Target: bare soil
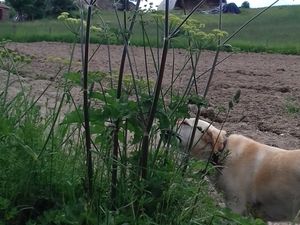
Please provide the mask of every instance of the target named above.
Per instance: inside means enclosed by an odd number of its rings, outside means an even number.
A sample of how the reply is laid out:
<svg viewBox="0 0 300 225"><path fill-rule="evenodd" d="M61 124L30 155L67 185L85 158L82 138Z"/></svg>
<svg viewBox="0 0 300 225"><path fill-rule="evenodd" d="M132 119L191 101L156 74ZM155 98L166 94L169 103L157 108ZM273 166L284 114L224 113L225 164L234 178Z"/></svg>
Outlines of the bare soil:
<svg viewBox="0 0 300 225"><path fill-rule="evenodd" d="M241 96L240 101L231 112L223 128L230 133L240 133L267 144L287 149L300 149L300 113L288 113L287 104L300 108L300 56L256 53L235 53L216 68L207 98L212 106L226 106L237 90L241 89ZM32 62L19 70L26 87L30 87L33 96L38 96L50 83L51 85L39 102L44 104L46 100L50 106L55 103L57 82L56 74L61 71L58 77L68 68L64 62L70 60L71 44L40 42L38 43L9 43L9 48L32 57ZM89 69L93 71L97 70L109 72L109 64L107 46L101 46L90 61ZM143 48L132 47L129 52L134 71L140 76L144 76L146 68L144 62ZM204 51L201 56L200 63L197 70L197 75L211 67L213 60L214 52ZM182 74L175 83L175 87L179 92L184 89L192 72L190 63L183 70ZM113 70L118 71L123 46L110 46L110 51ZM187 57L184 49L175 49L175 75L180 71ZM172 65L172 52L170 49L163 86L167 87L171 83ZM80 61L81 63L80 45L75 48L73 71L81 70ZM205 74L197 81L201 94L208 79L209 74ZM76 101L81 102L80 89L73 89ZM153 79L156 77L155 67L151 66L147 68ZM17 92L21 86L16 83L10 89ZM220 53L219 61L231 54L232 53ZM209 111L202 114L211 118L215 111ZM220 122L224 119L225 115L221 114L216 120ZM91 45L91 55L98 45ZM148 48L147 59L153 62ZM1 72L0 79L4 81L5 73ZM130 71L127 62L126 71ZM0 85L2 88L5 82L1 82Z"/></svg>

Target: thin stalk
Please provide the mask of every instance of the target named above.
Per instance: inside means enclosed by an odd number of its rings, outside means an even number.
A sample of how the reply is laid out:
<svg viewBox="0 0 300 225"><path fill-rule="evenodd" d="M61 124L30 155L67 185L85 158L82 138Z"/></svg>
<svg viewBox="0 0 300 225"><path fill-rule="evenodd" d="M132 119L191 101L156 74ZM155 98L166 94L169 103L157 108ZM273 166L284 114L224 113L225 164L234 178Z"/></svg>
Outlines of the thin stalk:
<svg viewBox="0 0 300 225"><path fill-rule="evenodd" d="M52 84L51 82L50 84L48 84L46 88L43 91L38 97L24 112L16 121L14 125L18 124L28 112L30 110L34 107L39 100L45 93ZM59 74L61 70L61 68L54 77L55 80Z"/></svg>
<svg viewBox="0 0 300 225"><path fill-rule="evenodd" d="M43 146L37 158L39 159L42 155L45 150L48 143L50 139L52 134L54 131L55 125L57 121L63 105L66 94L63 94L60 104L59 104L57 112L55 113L51 128L50 129L49 133Z"/></svg>
<svg viewBox="0 0 300 225"><path fill-rule="evenodd" d="M118 135L120 128L120 119L116 119L118 120L115 123L115 128L113 132L113 138L112 167L111 188L111 196L112 210L116 209L117 180L118 164L118 152L119 150ZM123 36L124 40L124 46L120 64L118 81L117 90L117 99L121 99L122 90L122 86L124 74L125 62L128 51L128 46L131 35L135 22L137 14L137 10L136 10L131 21L131 23L128 30L128 35L124 34ZM140 0L138 0L136 6L138 10L138 8L140 4ZM124 23L126 26L126 17L124 17ZM118 18L119 25L121 28L121 25L119 20Z"/></svg>
<svg viewBox="0 0 300 225"><path fill-rule="evenodd" d="M261 11L255 15L249 20L240 27L223 42L222 42L221 46L222 46L232 39L235 36L243 29L251 22L266 11L278 2L280 0L277 0L275 1L270 5L266 8L265 8Z"/></svg>
<svg viewBox="0 0 300 225"><path fill-rule="evenodd" d="M155 70L155 71L158 76L158 66L156 62L153 50L151 46L150 40L148 35L146 29L143 29L144 32L142 33L144 33L148 43L151 55L153 62L153 63Z"/></svg>
<svg viewBox="0 0 300 225"><path fill-rule="evenodd" d="M100 44L98 44L97 48L94 50L88 61L89 62L92 60L95 55L102 45Z"/></svg>
<svg viewBox="0 0 300 225"><path fill-rule="evenodd" d="M107 50L108 54L108 63L110 78L110 85L112 89L113 86L113 82L112 69L111 58L110 43L108 38Z"/></svg>
<svg viewBox="0 0 300 225"><path fill-rule="evenodd" d="M209 163L210 163L213 156L213 150L212 150L206 163L205 169L202 171L203 174L207 174L206 173L208 169ZM223 129L224 125L228 118L230 113L230 107L227 111L225 119L221 126L220 131L220 132L217 137L218 140L220 134ZM216 146L212 146L212 149L216 148L214 147Z"/></svg>
<svg viewBox="0 0 300 225"><path fill-rule="evenodd" d="M6 108L4 107L6 104L7 97L9 85L11 75L11 71L9 68L8 75L6 80L5 91L4 89L3 104L3 108Z"/></svg>
<svg viewBox="0 0 300 225"><path fill-rule="evenodd" d="M77 42L77 37L78 39L77 34L74 39L74 41L72 45L71 53L70 62L69 60L68 70L66 71L70 72L71 70L71 68L74 56L75 47Z"/></svg>
<svg viewBox="0 0 300 225"><path fill-rule="evenodd" d="M193 56L191 52L191 61L192 71L192 75L193 79L192 84L194 84L196 94L198 94L198 88L196 80L196 73L197 67L200 57L201 52L197 52L199 53L196 53L195 57L195 61Z"/></svg>
<svg viewBox="0 0 300 225"><path fill-rule="evenodd" d="M107 46L106 44L108 56L108 66L110 77L110 87L113 88L113 81L112 72L111 55L110 46L111 42L110 44L110 39L108 35L109 29L107 25L101 16L99 16L99 20L100 19L102 23L105 28L105 38L107 41Z"/></svg>
<svg viewBox="0 0 300 225"><path fill-rule="evenodd" d="M213 77L216 66L218 61L218 57L220 52L221 46L220 47L221 40L220 36L218 39L218 45L214 59L211 71L210 70L210 75L207 82L205 90L203 96L204 100L206 98L210 85L211 81ZM221 31L222 27L222 0L219 1L220 3L219 18L218 27Z"/></svg>
<svg viewBox="0 0 300 225"><path fill-rule="evenodd" d="M189 57L185 62L182 67L179 71L174 79L172 79L170 86L167 88L164 94L164 95L168 95L167 94L172 88L174 84L181 74L191 59L190 55Z"/></svg>
<svg viewBox="0 0 300 225"><path fill-rule="evenodd" d="M148 39L147 40L151 54L153 62L154 67L157 75L158 77L159 69L159 51L159 37L158 39L159 34L158 25L158 21L156 21L157 23L157 57L157 64L156 62L154 54L150 43L149 36L147 34L146 29L145 31L144 26L142 22L143 38L144 36ZM163 105L165 112L166 110L166 106L164 97L165 97L161 89L162 101ZM145 45L144 46L144 51L145 63L147 66L147 61ZM147 77L148 85L149 95L150 95L149 78L147 73Z"/></svg>
<svg viewBox="0 0 300 225"><path fill-rule="evenodd" d="M198 105L197 107L197 111L194 126L193 124L193 129L192 131L190 140L187 151L187 155L184 161L183 174L185 173L189 159L191 149L192 149L198 121L200 117L201 110L201 106ZM210 75L207 83L205 89L203 96L204 100L206 98L214 72L218 59L219 54L220 50L220 37L218 40L218 46L214 59ZM220 12L218 28L221 29L222 23L221 25L222 19L222 10L221 3L222 1L220 0ZM196 82L196 77L194 81Z"/></svg>
<svg viewBox="0 0 300 225"><path fill-rule="evenodd" d="M157 58L158 68L160 68L160 63L159 65L160 61L160 44L159 46L160 40L159 25L159 21L157 17L156 20L156 37L157 41L156 39L157 47ZM156 71L158 72L158 70ZM158 73L156 74L158 75ZM167 0L166 1L167 3Z"/></svg>
<svg viewBox="0 0 300 225"><path fill-rule="evenodd" d="M144 60L146 75L147 85L148 91L148 95L150 95L151 91L150 86L149 73L148 68L148 64L146 47L145 32L145 28L143 19L142 14L140 15L141 25L142 32L143 46Z"/></svg>
<svg viewBox="0 0 300 225"><path fill-rule="evenodd" d="M20 76L18 71L17 66L14 60L9 52L6 47L3 47L4 50L7 55L8 55L10 63L8 64L12 63L11 64L11 66L9 65L8 72L8 76L6 82L5 91L4 89L3 105L7 104L6 103L8 91L9 86L9 82L11 74L11 73L13 69L14 68L17 75L18 80L22 90L22 93L24 93L24 88L22 83L20 79Z"/></svg>
<svg viewBox="0 0 300 225"><path fill-rule="evenodd" d="M141 151L142 151L140 162L141 170L141 177L144 179L148 178L147 177L147 166L148 160L149 142L149 138L155 115L157 108L159 98L161 91L162 83L164 75L164 71L167 57L169 42L169 37L168 39L169 33L169 0L167 0L165 6L165 17L164 38L164 42L163 49L159 71L158 77L157 79L155 88L153 101L151 106L147 123L146 130L144 131L142 143L142 147Z"/></svg>
<svg viewBox="0 0 300 225"><path fill-rule="evenodd" d="M193 14L198 8L206 2L206 0L203 0L199 2L189 13L184 19L169 36L169 38L171 38L175 36L179 31L181 27Z"/></svg>
<svg viewBox="0 0 300 225"><path fill-rule="evenodd" d="M212 70L212 67L210 67L210 68L206 70L197 76L196 79L198 79L205 75L207 73ZM216 66L220 64L232 56L234 53L232 53L230 54L219 61L217 62Z"/></svg>
<svg viewBox="0 0 300 225"><path fill-rule="evenodd" d="M89 4L88 5L87 20L85 37L84 52L84 58L83 79L83 105L84 117L85 139L86 155L87 177L87 193L90 201L92 200L93 188L93 164L91 152L91 140L89 112L88 88L88 74L89 52L89 48L90 30L92 7L92 5L96 2L92 0L90 0Z"/></svg>
<svg viewBox="0 0 300 225"><path fill-rule="evenodd" d="M172 50L172 57L173 55L172 60L172 66L171 79L171 83L173 84L174 77L175 73L175 50L176 49L172 48L173 52ZM173 99L173 86L172 84L171 86L170 96L171 102ZM185 9L184 10L185 12Z"/></svg>
<svg viewBox="0 0 300 225"><path fill-rule="evenodd" d="M194 140L197 127L197 124L200 117L201 107L199 106L197 106L197 111L194 126L193 124L193 129L191 135L190 141L188 146L186 158L185 156L184 160L184 164L183 168L182 173L185 174L187 167L190 155L190 152L193 146L193 144Z"/></svg>
<svg viewBox="0 0 300 225"><path fill-rule="evenodd" d="M146 121L144 117L142 108L140 103L140 101L141 103L140 98L138 94L138 90L136 82L136 80L133 69L132 65L134 65L131 62L131 57L130 59L129 54L127 54L127 58L128 58L129 65L131 72L133 84L134 89L136 97L136 99L139 111L140 111L140 115L143 123L143 127L145 125ZM136 63L135 64L136 66Z"/></svg>

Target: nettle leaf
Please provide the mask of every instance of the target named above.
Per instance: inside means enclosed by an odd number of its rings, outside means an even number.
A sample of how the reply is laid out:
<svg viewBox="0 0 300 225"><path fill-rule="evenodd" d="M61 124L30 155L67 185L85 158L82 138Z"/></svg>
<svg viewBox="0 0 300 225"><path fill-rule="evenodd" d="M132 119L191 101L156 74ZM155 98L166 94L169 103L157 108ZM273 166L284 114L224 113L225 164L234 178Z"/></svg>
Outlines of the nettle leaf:
<svg viewBox="0 0 300 225"><path fill-rule="evenodd" d="M91 126L91 134L100 134L106 132L107 128L108 129L107 125L106 127L102 121L100 121L96 123L92 123Z"/></svg>
<svg viewBox="0 0 300 225"><path fill-rule="evenodd" d="M103 93L95 91L92 92L92 94L91 92L89 97L92 99L96 99L100 100L104 102L105 101L105 97L104 97Z"/></svg>
<svg viewBox="0 0 300 225"><path fill-rule="evenodd" d="M169 108L173 111L174 111L173 115L173 119L177 120L179 118L184 118L189 117L189 113L188 102L186 101L182 101L181 98L174 97L173 101L172 102L169 106Z"/></svg>
<svg viewBox="0 0 300 225"><path fill-rule="evenodd" d="M94 72L89 72L88 75L88 80L91 84L93 82L98 82L100 81L108 75L109 74L104 72L98 71L92 71Z"/></svg>
<svg viewBox="0 0 300 225"><path fill-rule="evenodd" d="M80 72L68 72L63 75L65 79L66 79L74 84L79 85L83 84L82 83L81 74Z"/></svg>
<svg viewBox="0 0 300 225"><path fill-rule="evenodd" d="M198 106L199 107L207 107L208 103L206 99L202 97L197 95L194 95L189 98L189 102L190 104L194 104Z"/></svg>
<svg viewBox="0 0 300 225"><path fill-rule="evenodd" d="M83 119L83 113L82 109L78 109L78 110L70 112L67 114L65 116L61 124L69 124L78 123L76 124L82 123Z"/></svg>
<svg viewBox="0 0 300 225"><path fill-rule="evenodd" d="M230 110L232 109L234 105L233 102L234 101L229 101L228 106Z"/></svg>
<svg viewBox="0 0 300 225"><path fill-rule="evenodd" d="M235 104L239 103L241 92L240 88L239 90L237 90L235 94L233 99L234 103L237 103Z"/></svg>
<svg viewBox="0 0 300 225"><path fill-rule="evenodd" d="M83 122L84 120L84 113L82 109L78 109L78 110L73 111L65 115L63 122L60 124L72 124L76 123L79 124ZM104 121L103 116L102 110L98 109L90 109L89 112L89 118L90 122L93 122Z"/></svg>
<svg viewBox="0 0 300 225"><path fill-rule="evenodd" d="M159 128L161 129L165 129L170 127L171 123L168 116L165 112L159 110L157 113L157 117L159 120Z"/></svg>
<svg viewBox="0 0 300 225"><path fill-rule="evenodd" d="M116 94L115 90L111 89L106 91L104 92L106 93L99 92L95 91L90 94L90 98L97 99L103 102L107 102L108 103L116 101L117 97L116 99Z"/></svg>
<svg viewBox="0 0 300 225"><path fill-rule="evenodd" d="M110 118L108 117L115 119L121 118L121 114L119 105L119 101L114 101L116 102L111 102L111 103L106 105L103 107L103 111L105 118Z"/></svg>
<svg viewBox="0 0 300 225"><path fill-rule="evenodd" d="M68 72L64 74L64 78L72 82L73 84L80 85L82 84L82 73L80 72ZM94 72L89 72L88 75L88 84L95 83L93 82L98 82L100 81L107 76L107 73L102 72L98 71Z"/></svg>
<svg viewBox="0 0 300 225"><path fill-rule="evenodd" d="M97 123L101 121L105 121L107 119L104 117L103 116L102 110L98 109L90 109L89 112L89 116L90 122L97 122Z"/></svg>
<svg viewBox="0 0 300 225"><path fill-rule="evenodd" d="M127 120L128 124L127 122L127 129L134 134L134 137L132 141L132 144L136 144L142 139L143 135L143 129L141 125L141 120L140 122L137 118L133 118L133 117Z"/></svg>

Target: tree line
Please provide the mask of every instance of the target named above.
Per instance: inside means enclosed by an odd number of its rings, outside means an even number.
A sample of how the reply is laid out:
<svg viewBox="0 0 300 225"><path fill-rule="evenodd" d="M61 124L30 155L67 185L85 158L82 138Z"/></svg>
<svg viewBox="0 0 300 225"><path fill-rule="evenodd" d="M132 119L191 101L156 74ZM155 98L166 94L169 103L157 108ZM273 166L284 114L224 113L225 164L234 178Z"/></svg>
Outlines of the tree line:
<svg viewBox="0 0 300 225"><path fill-rule="evenodd" d="M55 16L64 11L74 10L76 7L73 0L5 0L5 3L9 6L15 10L15 12L14 19L19 21L26 20L40 19L49 16Z"/></svg>

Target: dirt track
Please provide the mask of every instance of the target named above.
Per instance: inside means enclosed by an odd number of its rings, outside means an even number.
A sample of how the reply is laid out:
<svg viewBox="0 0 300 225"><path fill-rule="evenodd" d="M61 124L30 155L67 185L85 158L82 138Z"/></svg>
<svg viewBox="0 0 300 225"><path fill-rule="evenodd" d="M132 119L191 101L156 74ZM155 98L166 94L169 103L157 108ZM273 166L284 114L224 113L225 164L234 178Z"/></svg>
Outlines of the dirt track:
<svg viewBox="0 0 300 225"><path fill-rule="evenodd" d="M228 102L239 88L242 92L240 102L230 114L229 118L224 127L229 133L233 133L237 132L253 138L267 144L284 148L300 148L300 113L288 114L285 107L289 103L300 106L300 56L294 56L274 54L236 53L217 67L208 96L209 103L215 106L227 106ZM42 92L47 85L52 82L55 75L59 70L61 59L67 61L70 55L71 48L69 44L41 42L39 43L13 43L9 44L9 48L13 49L25 54L32 56L32 62L20 71L24 81L32 87L32 92L37 95ZM90 70L95 70L108 71L108 59L106 46L101 46L90 63ZM142 48L132 48L130 54L134 53L138 74L144 74L145 69ZM197 75L211 66L214 54L213 52L203 52L201 58ZM110 46L113 70L118 70L119 63L122 51L122 47L118 46ZM184 88L191 73L191 67L187 66L184 70L183 74L176 83L176 87L180 90ZM176 54L176 60L175 71L179 71L184 63L186 55L184 50L175 50ZM172 63L171 54L166 67L165 85L169 84L171 79ZM75 52L75 57L73 70L80 70L80 49L78 45ZM42 99L53 99L56 95L55 85L52 85ZM206 82L208 75L204 75L199 81L199 87L202 88ZM152 66L148 71L155 77L155 70ZM221 53L219 58L220 60L231 53ZM96 49L95 44L90 49ZM76 100L81 101L78 95ZM222 114L221 119L225 117Z"/></svg>

